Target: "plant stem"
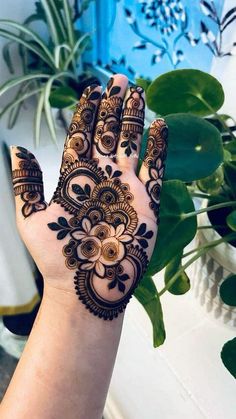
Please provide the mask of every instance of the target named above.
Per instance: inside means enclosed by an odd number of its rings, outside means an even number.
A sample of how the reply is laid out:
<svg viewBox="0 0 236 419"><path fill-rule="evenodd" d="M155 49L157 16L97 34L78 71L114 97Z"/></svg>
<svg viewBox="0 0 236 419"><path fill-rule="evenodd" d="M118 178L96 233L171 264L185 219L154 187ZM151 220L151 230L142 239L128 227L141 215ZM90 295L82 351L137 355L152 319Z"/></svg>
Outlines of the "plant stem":
<svg viewBox="0 0 236 419"><path fill-rule="evenodd" d="M180 274L186 270L190 265L205 253L208 251L209 247L214 247L223 242L229 241L232 237L236 237L236 233L233 233L221 239L217 240L213 242L209 245L204 245L200 247L198 247L198 252L192 258L188 260L188 262L179 269L168 282L162 290L158 293L159 297L167 291L174 283L178 278ZM196 250L194 250L184 255L185 256L189 255L195 251Z"/></svg>
<svg viewBox="0 0 236 419"><path fill-rule="evenodd" d="M214 210L222 208L231 207L232 205L232 207L236 206L236 201L228 201L219 204L213 205L209 207L203 208L199 210L196 210L196 211L184 214L182 214L182 219L186 219L197 215L205 212L209 212Z"/></svg>
<svg viewBox="0 0 236 419"><path fill-rule="evenodd" d="M184 258L192 254L193 253L197 252L199 250L204 249L208 249L216 246L222 243L227 242L236 238L236 234L235 233L231 233L226 236L225 236L220 239L215 240L209 243L207 243L201 246L199 246L184 254L183 254L182 258Z"/></svg>
<svg viewBox="0 0 236 419"><path fill-rule="evenodd" d="M234 135L222 117L208 104L209 103L205 101L201 95L197 95L198 99L205 105L214 116L222 125L233 140L235 140L235 136Z"/></svg>

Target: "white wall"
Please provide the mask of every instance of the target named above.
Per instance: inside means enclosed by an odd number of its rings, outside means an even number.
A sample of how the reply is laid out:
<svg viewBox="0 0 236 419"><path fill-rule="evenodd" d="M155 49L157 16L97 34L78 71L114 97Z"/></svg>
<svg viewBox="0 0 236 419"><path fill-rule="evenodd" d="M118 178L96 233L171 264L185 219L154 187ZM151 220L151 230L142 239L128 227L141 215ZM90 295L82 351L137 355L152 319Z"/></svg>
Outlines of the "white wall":
<svg viewBox="0 0 236 419"><path fill-rule="evenodd" d="M21 23L25 20L25 18L31 14L34 10L34 0L1 0L0 9L0 19L6 19L15 20ZM9 72L4 60L3 61L2 55L0 55L0 85L9 78ZM12 46L12 53L14 66L16 74L21 74L20 67L20 63L18 54L14 52L16 52L16 46ZM8 102L11 97L13 96L13 92L5 94L5 96L0 98L0 105L1 107ZM2 46L7 42L4 38L0 36L0 54L2 50ZM8 29L5 26L4 29ZM3 25L0 26L3 28Z"/></svg>

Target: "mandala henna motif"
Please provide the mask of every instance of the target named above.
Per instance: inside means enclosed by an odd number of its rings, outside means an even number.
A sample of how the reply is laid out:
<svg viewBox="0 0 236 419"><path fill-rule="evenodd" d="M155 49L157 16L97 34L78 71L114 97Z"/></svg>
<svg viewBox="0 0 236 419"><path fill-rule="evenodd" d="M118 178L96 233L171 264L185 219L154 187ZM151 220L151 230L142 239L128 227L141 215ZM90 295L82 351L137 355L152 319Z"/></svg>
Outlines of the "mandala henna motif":
<svg viewBox="0 0 236 419"><path fill-rule="evenodd" d="M121 182L120 177L122 173L118 170L113 171L111 166L107 165L104 171L98 167L97 162L82 158L74 163L70 163L61 175L57 189L52 200L59 204L73 216L68 220L60 216L57 222L48 223L48 227L52 230L57 232L57 237L60 241L68 236L68 243L62 248L67 268L76 270L75 281L75 287L79 298L94 315L111 320L124 310L147 266L148 260L145 250L148 246L148 241L153 235L153 231L147 231L145 222L139 226L137 214L131 204L133 197L127 184Z"/></svg>
<svg viewBox="0 0 236 419"><path fill-rule="evenodd" d="M150 206L154 212L157 219L157 223L159 223L160 196L163 176L164 176L165 164L167 149L168 129L164 119L160 118L153 122L150 128L149 132L149 136L147 142L147 150L144 159L144 165L148 168L149 178L146 184L146 189L151 199Z"/></svg>
<svg viewBox="0 0 236 419"><path fill-rule="evenodd" d="M131 155L132 151L137 152L137 143L138 135L142 135L143 131L144 121L144 112L145 104L143 96L142 98L143 90L141 87L136 86L130 88L130 94L125 103L122 117L121 136L121 146L124 150L125 154L129 157Z"/></svg>
<svg viewBox="0 0 236 419"><path fill-rule="evenodd" d="M78 104L70 125L68 130L68 134L66 139L64 148L61 172L66 168L68 164L76 161L80 157L86 156L89 150L90 146L89 135L92 131L93 126L93 122L96 115L96 107L95 102L101 98L101 93L96 89L98 85L92 85L86 88Z"/></svg>
<svg viewBox="0 0 236 419"><path fill-rule="evenodd" d="M29 151L22 147L17 147L18 153L17 151L16 156L20 159L19 164L19 169L14 170L12 174L14 192L15 196L19 195L24 203L21 210L24 217L27 217L33 213L41 210L45 210L47 206L44 200L43 186L42 173L38 164L33 154L29 152Z"/></svg>
<svg viewBox="0 0 236 419"><path fill-rule="evenodd" d="M105 155L111 155L115 151L119 135L120 129L120 119L122 108L123 101L121 97L115 96L120 92L121 88L114 85L114 80L115 79L111 78L107 86L107 92L103 94L103 100L102 100L98 111L97 124L95 132L94 141L97 150L100 154Z"/></svg>

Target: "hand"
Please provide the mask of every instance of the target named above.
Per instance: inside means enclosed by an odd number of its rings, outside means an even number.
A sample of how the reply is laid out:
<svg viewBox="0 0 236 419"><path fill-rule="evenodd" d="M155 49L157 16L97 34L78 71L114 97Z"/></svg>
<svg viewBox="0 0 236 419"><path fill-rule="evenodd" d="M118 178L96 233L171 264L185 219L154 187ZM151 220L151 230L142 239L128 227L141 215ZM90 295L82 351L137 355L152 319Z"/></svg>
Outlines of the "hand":
<svg viewBox="0 0 236 419"><path fill-rule="evenodd" d="M85 90L74 114L65 143L58 186L49 205L44 200L42 174L39 164L33 154L21 147L12 147L13 186L16 197L17 224L22 237L44 278L45 282L55 289L73 292L75 288L79 298L92 313L104 319L112 319L123 311L146 269L152 254L156 238L159 216L160 194L166 154L167 127L163 119L157 119L151 124L145 157L137 178L136 172L144 121L145 98L141 87L130 87L126 92L127 80L125 76L117 75L110 79L104 94L101 97L101 87L94 85Z"/></svg>

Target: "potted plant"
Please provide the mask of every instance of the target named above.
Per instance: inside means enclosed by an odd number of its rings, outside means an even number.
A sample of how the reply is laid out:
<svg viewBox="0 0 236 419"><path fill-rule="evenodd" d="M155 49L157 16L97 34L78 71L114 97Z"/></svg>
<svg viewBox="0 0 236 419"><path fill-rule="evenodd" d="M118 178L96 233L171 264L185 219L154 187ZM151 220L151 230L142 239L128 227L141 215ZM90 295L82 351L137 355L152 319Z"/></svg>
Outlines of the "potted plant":
<svg viewBox="0 0 236 419"><path fill-rule="evenodd" d="M74 7L70 6L69 0L35 1L35 12L22 23L10 20L0 20L0 35L8 40L3 49L3 57L12 75L7 82L0 86L0 96L7 92L14 87L18 88L15 97L0 112L0 117L9 111L8 128L14 127L23 104L32 97L36 98L34 129L36 145L39 145L41 120L44 113L52 139L56 144L56 134L52 108L62 109L74 107L81 95L84 88L95 81L96 79L90 75L83 72L81 57L84 51L89 47L91 41L89 33L84 33L77 29L76 23L92 0L74 1ZM14 76L14 68L11 57L11 50L13 45L17 45L23 73L21 76ZM43 37L30 27L37 22L43 23L46 32ZM59 112L64 125L63 113Z"/></svg>
<svg viewBox="0 0 236 419"><path fill-rule="evenodd" d="M197 261L201 268L207 257L210 262L204 276L196 279L205 285L211 274L210 265L214 263L219 275L209 289L213 287L220 305L229 306L228 314L235 323L236 288L236 139L234 135L235 125L233 118L217 113L224 103L224 92L220 83L212 76L199 70L183 69L165 73L153 81L138 79L137 83L143 86L146 91L147 105L157 115L165 118L169 127L169 146L165 176L162 192L159 233L154 252L147 271L135 293L136 298L144 307L152 322L153 328L153 343L155 347L164 343L165 331L160 297L167 291L177 295L185 293L190 289L190 279L186 273L186 269ZM221 355L226 368L236 377L236 338L224 345ZM165 286L159 293L151 277L164 268ZM192 241L195 236L197 244L191 251L184 251L186 245ZM201 209L195 209L194 198L203 198ZM146 149L144 140L142 153ZM223 245L223 252L219 245ZM209 280L214 281L214 276Z"/></svg>

